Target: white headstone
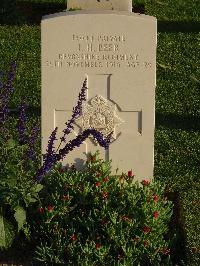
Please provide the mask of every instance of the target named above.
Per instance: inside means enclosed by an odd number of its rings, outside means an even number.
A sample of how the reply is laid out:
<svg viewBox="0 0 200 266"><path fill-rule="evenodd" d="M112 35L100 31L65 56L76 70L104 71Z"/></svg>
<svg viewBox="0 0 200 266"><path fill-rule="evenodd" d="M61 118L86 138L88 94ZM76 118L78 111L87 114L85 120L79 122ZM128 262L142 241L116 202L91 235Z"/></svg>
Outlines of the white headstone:
<svg viewBox="0 0 200 266"><path fill-rule="evenodd" d="M88 87L87 102L83 110L82 117L76 121L75 130L69 139L73 138L83 130L90 127L95 128L105 135L114 130L114 140L107 152L92 140L88 139L79 147L69 154L63 162L65 164L74 164L79 167L86 159L86 153L99 150L103 159L112 159L113 174L118 167L118 174L133 169L136 179L153 178L154 154L155 95L156 77L156 45L157 41L156 18L127 12L109 11L76 11L74 12L66 12L45 16L42 21L42 149L45 154L49 136L55 127L59 126L59 136L61 136L67 120L71 117L72 109L76 104L78 95L84 80L86 77Z"/></svg>

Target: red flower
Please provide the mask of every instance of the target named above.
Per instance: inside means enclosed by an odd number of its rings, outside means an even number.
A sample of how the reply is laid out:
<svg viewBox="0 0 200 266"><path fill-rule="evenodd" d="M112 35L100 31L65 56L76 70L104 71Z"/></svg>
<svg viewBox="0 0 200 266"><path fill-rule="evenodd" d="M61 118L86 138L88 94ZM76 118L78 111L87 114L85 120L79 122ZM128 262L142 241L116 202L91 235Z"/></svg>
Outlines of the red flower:
<svg viewBox="0 0 200 266"><path fill-rule="evenodd" d="M146 239L144 242L144 246L147 247L149 246L149 243Z"/></svg>
<svg viewBox="0 0 200 266"><path fill-rule="evenodd" d="M103 177L103 182L108 182L109 180L108 176L107 178L106 176L104 179Z"/></svg>
<svg viewBox="0 0 200 266"><path fill-rule="evenodd" d="M130 177L134 176L132 170L128 171L128 177Z"/></svg>
<svg viewBox="0 0 200 266"><path fill-rule="evenodd" d="M77 239L77 235L73 234L71 238L72 241L76 241Z"/></svg>
<svg viewBox="0 0 200 266"><path fill-rule="evenodd" d="M153 216L156 220L158 218L159 214L160 213L156 211L154 213L153 211Z"/></svg>
<svg viewBox="0 0 200 266"><path fill-rule="evenodd" d="M98 249L101 248L101 244L97 243L96 244L95 246L97 250Z"/></svg>
<svg viewBox="0 0 200 266"><path fill-rule="evenodd" d="M53 206L49 205L47 208L49 212L52 212L54 208Z"/></svg>
<svg viewBox="0 0 200 266"><path fill-rule="evenodd" d="M162 254L167 255L170 253L170 249L166 248L163 248L162 250Z"/></svg>
<svg viewBox="0 0 200 266"><path fill-rule="evenodd" d="M97 187L98 187L102 184L100 182L96 182L95 185Z"/></svg>
<svg viewBox="0 0 200 266"><path fill-rule="evenodd" d="M108 224L108 220L104 218L104 219L101 220L101 224L104 225Z"/></svg>
<svg viewBox="0 0 200 266"><path fill-rule="evenodd" d="M70 199L70 196L68 195L64 195L63 198L63 200L67 200L66 201Z"/></svg>
<svg viewBox="0 0 200 266"><path fill-rule="evenodd" d="M151 230L148 226L144 226L143 229L144 234L145 233L149 233Z"/></svg>
<svg viewBox="0 0 200 266"><path fill-rule="evenodd" d="M43 213L44 213L44 208L43 207L39 207L38 210L38 212Z"/></svg>
<svg viewBox="0 0 200 266"><path fill-rule="evenodd" d="M154 202L157 202L159 200L159 196L158 195L154 195L153 198Z"/></svg>
<svg viewBox="0 0 200 266"><path fill-rule="evenodd" d="M147 186L151 183L147 180L143 180L142 183L144 186Z"/></svg>
<svg viewBox="0 0 200 266"><path fill-rule="evenodd" d="M137 237L133 238L132 237L132 241L137 242L139 241L139 237L135 236Z"/></svg>
<svg viewBox="0 0 200 266"><path fill-rule="evenodd" d="M103 192L103 199L106 199L104 200L108 199L108 195L109 196L108 192Z"/></svg>
<svg viewBox="0 0 200 266"><path fill-rule="evenodd" d="M121 218L123 221L130 222L130 219L126 216L122 216L122 218Z"/></svg>

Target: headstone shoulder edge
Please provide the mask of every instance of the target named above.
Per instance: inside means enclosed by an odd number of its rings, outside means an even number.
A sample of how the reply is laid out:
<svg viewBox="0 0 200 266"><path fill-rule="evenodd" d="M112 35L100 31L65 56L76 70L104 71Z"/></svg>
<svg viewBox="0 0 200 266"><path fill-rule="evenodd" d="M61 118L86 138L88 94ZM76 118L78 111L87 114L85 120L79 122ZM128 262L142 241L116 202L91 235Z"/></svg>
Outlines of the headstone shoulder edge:
<svg viewBox="0 0 200 266"><path fill-rule="evenodd" d="M124 16L129 16L138 18L151 20L156 21L157 21L157 18L153 16L146 15L137 13L133 13L125 11L121 11L105 10L101 11L95 10L94 11L88 10L79 10L77 11L68 11L56 13L48 15L46 15L42 17L42 21L49 20L47 19L52 19L60 17L68 16L81 15L94 15L92 14L99 15L97 14L103 15L110 14L110 15L114 14Z"/></svg>

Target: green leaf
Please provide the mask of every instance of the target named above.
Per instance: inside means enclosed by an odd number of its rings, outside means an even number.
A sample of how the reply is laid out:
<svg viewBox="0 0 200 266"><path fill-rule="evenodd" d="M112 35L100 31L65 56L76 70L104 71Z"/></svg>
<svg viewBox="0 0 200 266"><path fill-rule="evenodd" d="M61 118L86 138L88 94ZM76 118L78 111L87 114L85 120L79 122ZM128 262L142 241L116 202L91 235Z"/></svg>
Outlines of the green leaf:
<svg viewBox="0 0 200 266"><path fill-rule="evenodd" d="M33 203L37 201L37 199L33 197L32 196L30 193L27 193L26 198L25 196L24 200L26 204L26 207L28 207L30 203Z"/></svg>
<svg viewBox="0 0 200 266"><path fill-rule="evenodd" d="M37 199L35 198L29 198L29 203L33 203L37 202Z"/></svg>
<svg viewBox="0 0 200 266"><path fill-rule="evenodd" d="M17 181L16 175L15 177L12 173L12 176L8 175L5 180L7 185L11 188L15 188L17 184L18 180Z"/></svg>
<svg viewBox="0 0 200 266"><path fill-rule="evenodd" d="M44 185L38 184L34 187L33 191L34 189L34 192L40 192L42 190L43 186Z"/></svg>
<svg viewBox="0 0 200 266"><path fill-rule="evenodd" d="M7 147L10 148L14 148L17 144L17 142L13 139L9 139L7 142Z"/></svg>
<svg viewBox="0 0 200 266"><path fill-rule="evenodd" d="M17 221L18 227L18 233L23 227L23 226L26 221L26 212L22 207L18 206L15 208L15 212L14 216L16 221Z"/></svg>
<svg viewBox="0 0 200 266"><path fill-rule="evenodd" d="M160 63L156 63L159 64L157 65L164 69L171 69L171 67Z"/></svg>
<svg viewBox="0 0 200 266"><path fill-rule="evenodd" d="M157 4L164 5L168 5L168 3L165 3L160 1L156 1Z"/></svg>
<svg viewBox="0 0 200 266"><path fill-rule="evenodd" d="M0 249L5 249L9 248L12 244L13 241L15 237L15 233L13 225L9 222L1 215L0 216Z"/></svg>
<svg viewBox="0 0 200 266"><path fill-rule="evenodd" d="M194 81L198 83L200 83L200 79L199 81L194 75L190 75L190 78Z"/></svg>

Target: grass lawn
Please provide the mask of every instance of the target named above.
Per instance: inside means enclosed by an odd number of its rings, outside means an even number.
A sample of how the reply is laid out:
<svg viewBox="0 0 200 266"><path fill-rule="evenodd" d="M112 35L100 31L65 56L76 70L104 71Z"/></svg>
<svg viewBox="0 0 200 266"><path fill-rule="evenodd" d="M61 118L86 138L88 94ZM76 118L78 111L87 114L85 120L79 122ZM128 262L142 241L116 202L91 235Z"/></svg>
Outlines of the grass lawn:
<svg viewBox="0 0 200 266"><path fill-rule="evenodd" d="M200 174L200 21L200 0L135 0L135 10L141 10L146 14L156 16L158 20L157 78L156 99L155 163L155 178L160 180L168 187L169 193L172 193L178 202L177 217L180 236L179 240L183 249L178 252L185 251L184 257L185 265L198 266L200 262L200 186L199 178ZM12 98L11 109L15 109L19 104L21 99L26 97L29 104L29 124L40 118L40 101L41 85L40 62L40 23L41 15L58 12L65 9L65 0L29 0L23 1L17 0L19 11L12 13L11 8L7 14L0 18L0 46L1 70L6 71L11 61L16 59L18 66L16 84L16 91Z"/></svg>

